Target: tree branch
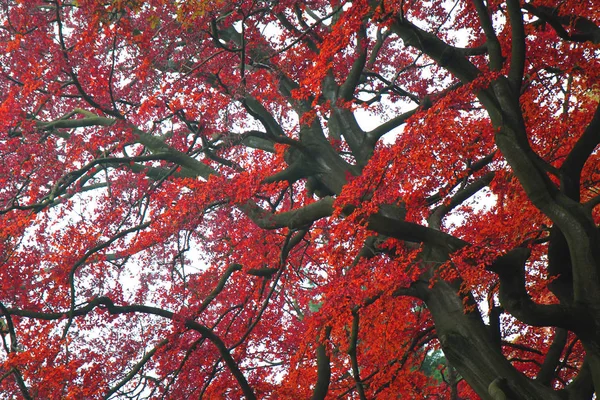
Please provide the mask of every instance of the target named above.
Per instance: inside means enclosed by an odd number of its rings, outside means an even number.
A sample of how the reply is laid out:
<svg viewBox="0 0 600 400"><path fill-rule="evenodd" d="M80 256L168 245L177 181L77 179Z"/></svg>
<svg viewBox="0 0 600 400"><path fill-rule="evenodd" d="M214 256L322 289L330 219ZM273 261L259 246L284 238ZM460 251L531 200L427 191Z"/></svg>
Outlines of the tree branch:
<svg viewBox="0 0 600 400"><path fill-rule="evenodd" d="M587 18L571 14L563 15L558 15L558 9L545 6L534 6L530 3L524 3L522 7L543 21L549 23L556 32L558 36L567 41L582 42L590 41L595 44L600 43L600 28ZM574 28L574 33L569 33L565 28L565 26Z"/></svg>
<svg viewBox="0 0 600 400"><path fill-rule="evenodd" d="M356 388L360 399L362 400L366 400L366 398L362 382L360 376L360 372L357 354L358 333L359 327L359 315L358 311L352 311L353 319L352 326L351 335L349 340L350 344L348 351L351 360L352 368L352 374L356 384Z"/></svg>
<svg viewBox="0 0 600 400"><path fill-rule="evenodd" d="M560 168L561 188L565 194L574 200L579 201L580 197L580 189L581 173L584 165L592 153L600 143L600 103L596 108L592 119L581 136L577 141Z"/></svg>
<svg viewBox="0 0 600 400"><path fill-rule="evenodd" d="M508 15L510 20L512 40L511 41L511 54L510 69L508 77L514 92L516 95L520 92L523 76L525 64L526 51L525 34L523 23L523 16L520 10L520 4L519 0L507 0Z"/></svg>
<svg viewBox="0 0 600 400"><path fill-rule="evenodd" d="M217 285L209 294L204 300L198 310L198 314L204 311L216 297L224 288L226 283L229 278L233 273L242 269L241 265L236 263L232 263L227 269L218 281Z"/></svg>
<svg viewBox="0 0 600 400"><path fill-rule="evenodd" d="M494 261L487 269L498 274L500 281L499 295L502 306L517 319L532 326L556 326L577 332L587 327L592 321L585 312L577 308L555 304L549 305L542 305L534 302L526 291L525 282L525 264L531 252L528 248L517 247Z"/></svg>
<svg viewBox="0 0 600 400"><path fill-rule="evenodd" d="M481 0L472 0L476 9L480 23L486 37L486 43L490 60L491 71L497 71L501 70L504 60L501 47L492 24L491 18L488 12L487 5Z"/></svg>
<svg viewBox="0 0 600 400"><path fill-rule="evenodd" d="M152 357L156 352L159 349L168 343L168 339L165 339L160 342L153 348L145 354L142 358L131 370L126 376L109 390L104 397L105 400L109 398L114 394L122 387L134 378L135 376Z"/></svg>
<svg viewBox="0 0 600 400"><path fill-rule="evenodd" d="M384 235L409 242L424 243L440 246L451 251L455 251L467 245L467 242L441 231L410 222L400 220L384 216L380 213L369 216L367 227L372 230Z"/></svg>
<svg viewBox="0 0 600 400"><path fill-rule="evenodd" d="M372 130L366 133L366 142L369 146L374 147L378 140L384 135L388 133L395 128L399 127L406 122L406 120L412 116L418 111L422 110L421 106L416 108L395 117L378 126Z"/></svg>
<svg viewBox="0 0 600 400"><path fill-rule="evenodd" d="M567 341L568 331L564 329L557 328L555 331L555 335L552 343L547 353L543 363L536 377L536 380L545 385L550 386L555 376L557 367L560 361L562 353Z"/></svg>
<svg viewBox="0 0 600 400"><path fill-rule="evenodd" d="M586 357L577 375L567 387L566 390L569 400L591 399L595 392L589 362Z"/></svg>
<svg viewBox="0 0 600 400"><path fill-rule="evenodd" d="M338 96L347 101L352 100L355 88L358 84L363 73L364 68L367 61L367 47L364 41L366 37L366 29L363 23L357 33L358 37L356 46L358 55L353 64L344 82L339 89Z"/></svg>
<svg viewBox="0 0 600 400"><path fill-rule="evenodd" d="M495 175L495 172L489 172L469 185L457 191L451 198L447 204L443 204L437 207L436 208L428 219L429 225L436 228L440 227L442 219L446 215L456 207L474 195L479 191L490 184Z"/></svg>
<svg viewBox="0 0 600 400"><path fill-rule="evenodd" d="M133 313L140 313L159 316L171 320L176 320L176 314L170 311L156 307L136 304L123 306L116 306L110 298L106 297L98 297L91 301L84 307L72 311L47 313L16 309L7 309L8 313L12 315L16 315L28 318L33 318L45 320L57 320L65 317L82 316L87 314L97 307L103 306L109 313L115 315ZM255 400L256 396L247 381L223 340L218 336L209 328L193 320L184 320L184 326L188 328L196 331L211 342L216 347L228 368L240 386L244 394L248 400Z"/></svg>
<svg viewBox="0 0 600 400"><path fill-rule="evenodd" d="M325 330L323 341L319 344L316 351L317 353L317 381L310 400L324 400L328 394L331 375L330 359L327 351L326 342L328 339L331 328L328 326Z"/></svg>

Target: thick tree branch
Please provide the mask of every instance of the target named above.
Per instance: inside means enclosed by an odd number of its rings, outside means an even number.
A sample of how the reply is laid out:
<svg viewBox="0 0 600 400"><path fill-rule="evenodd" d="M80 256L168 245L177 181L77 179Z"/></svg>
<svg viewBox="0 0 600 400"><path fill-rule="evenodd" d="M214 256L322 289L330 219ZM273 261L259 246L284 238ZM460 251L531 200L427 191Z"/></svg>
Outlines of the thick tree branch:
<svg viewBox="0 0 600 400"><path fill-rule="evenodd" d="M488 12L487 6L483 0L472 0L476 9L480 23L486 37L486 43L490 60L490 66L492 71L499 71L502 67L504 60L501 47L493 26L491 18Z"/></svg>
<svg viewBox="0 0 600 400"><path fill-rule="evenodd" d="M245 108L251 116L260 121L266 130L270 137L286 137L285 133L278 122L275 119L261 103L253 97L247 94L242 101Z"/></svg>
<svg viewBox="0 0 600 400"><path fill-rule="evenodd" d="M481 71L472 63L467 58L463 51L446 43L440 39L434 34L423 30L403 18L396 18L395 22L391 25L391 29L402 39L405 45L413 47L422 51L434 60L438 66L446 69L459 79L463 83L470 83L481 75ZM476 93L479 99L491 115L493 120L502 116L501 111L495 94L489 89L481 89ZM482 4L484 3L480 0L473 0ZM494 49L489 49L490 54L494 52ZM487 16L487 8L484 11Z"/></svg>
<svg viewBox="0 0 600 400"><path fill-rule="evenodd" d="M423 51L436 61L440 67L446 68L463 82L470 82L476 78L480 73L478 68L465 58L464 54L458 49L447 44L438 38L437 36L422 29L409 22L403 18L397 18L391 26L392 31L398 35L403 41L405 45L417 48Z"/></svg>
<svg viewBox="0 0 600 400"><path fill-rule="evenodd" d="M365 66L367 61L367 47L365 43L366 35L366 28L363 24L357 33L358 37L356 48L358 55L353 64L343 84L339 87L338 97L347 101L351 101L356 87L360 81Z"/></svg>
<svg viewBox="0 0 600 400"><path fill-rule="evenodd" d="M535 6L530 3L525 3L522 7L543 21L549 23L556 32L558 36L567 41L582 42L590 41L595 44L600 43L600 28L587 18L571 14L566 14L560 15L558 9L545 6ZM574 32L570 33L564 27L571 27Z"/></svg>
<svg viewBox="0 0 600 400"><path fill-rule="evenodd" d="M501 325L500 317L504 310L502 307L495 306L490 309L489 316L489 323L490 337L493 343L500 349L502 344Z"/></svg>
<svg viewBox="0 0 600 400"><path fill-rule="evenodd" d="M367 227L372 230L384 235L409 242L423 243L427 243L438 246L453 251L457 250L468 244L465 241L438 230L427 227L421 225L384 216L380 213L369 216Z"/></svg>
<svg viewBox="0 0 600 400"><path fill-rule="evenodd" d="M317 381L310 400L324 400L328 394L331 375L330 357L329 357L326 343L328 339L331 328L325 328L325 333L321 343L319 343L316 350L317 356Z"/></svg>
<svg viewBox="0 0 600 400"><path fill-rule="evenodd" d="M520 10L520 0L507 0L507 5L511 28L511 54L510 69L508 77L514 93L519 93L521 87L525 65L526 50L525 33L523 23L523 16Z"/></svg>
<svg viewBox="0 0 600 400"><path fill-rule="evenodd" d="M530 255L530 249L518 247L498 258L488 269L498 274L500 281L499 297L503 308L521 321L533 326L554 326L576 331L580 331L588 326L591 321L583 310L556 304L550 305L542 305L534 302L526 291L525 282L525 264Z"/></svg>
<svg viewBox="0 0 600 400"><path fill-rule="evenodd" d="M596 108L592 119L581 136L577 141L560 168L561 188L565 194L574 200L579 201L580 197L580 189L581 173L586 162L592 153L600 143L600 103Z"/></svg>
<svg viewBox="0 0 600 400"><path fill-rule="evenodd" d="M327 196L315 202L298 209L275 214L266 211L255 204L247 203L239 207L261 228L266 229L275 229L285 227L292 229L299 229L309 225L319 219L330 216L333 212L334 197Z"/></svg>
<svg viewBox="0 0 600 400"><path fill-rule="evenodd" d="M536 380L545 385L550 386L556 374L556 369L560 361L562 353L567 341L568 331L564 329L557 328L555 331L555 335L552 344L549 349L542 365L536 377Z"/></svg>
<svg viewBox="0 0 600 400"><path fill-rule="evenodd" d="M569 385L567 386L566 391L568 394L568 400L592 399L595 392L589 363L586 357L577 375Z"/></svg>
<svg viewBox="0 0 600 400"><path fill-rule="evenodd" d="M373 148L369 142L365 143L365 133L360 127L353 112L341 106L332 105L332 114L328 125L330 136L337 137L344 137L359 167L361 168L365 166L373 153Z"/></svg>
<svg viewBox="0 0 600 400"><path fill-rule="evenodd" d="M165 143L162 139L147 133L132 125L128 125L138 137L138 142L148 148L155 153L161 153L164 160L176 163L183 167L195 172L197 176L200 176L206 179L211 175L217 173L212 168L185 153L177 150ZM97 126L109 127L113 126L117 123L116 119L98 116L86 110L76 109L72 113L81 114L85 118L73 119L60 119L48 122L37 122L37 126L41 129L49 130L54 129L72 129Z"/></svg>

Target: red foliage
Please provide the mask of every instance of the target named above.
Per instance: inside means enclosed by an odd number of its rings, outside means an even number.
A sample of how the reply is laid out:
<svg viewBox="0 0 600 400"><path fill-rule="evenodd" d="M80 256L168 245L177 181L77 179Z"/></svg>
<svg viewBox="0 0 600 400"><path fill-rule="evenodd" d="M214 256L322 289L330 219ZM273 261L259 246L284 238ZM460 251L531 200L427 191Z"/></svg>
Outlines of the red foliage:
<svg viewBox="0 0 600 400"><path fill-rule="evenodd" d="M0 358L0 392L8 398L49 399L149 398L333 398L477 399L500 389L511 399L555 398L562 389L588 397L600 383L600 298L600 210L600 172L597 146L600 127L600 8L592 1L443 1L183 1L21 1L3 3L0 34L0 327L4 350Z"/></svg>

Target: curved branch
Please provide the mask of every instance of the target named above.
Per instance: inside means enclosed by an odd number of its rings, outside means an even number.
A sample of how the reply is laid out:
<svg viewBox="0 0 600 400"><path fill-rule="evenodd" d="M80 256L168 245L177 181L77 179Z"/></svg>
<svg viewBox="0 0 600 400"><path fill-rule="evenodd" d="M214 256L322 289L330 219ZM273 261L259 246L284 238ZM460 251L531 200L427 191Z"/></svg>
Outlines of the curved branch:
<svg viewBox="0 0 600 400"><path fill-rule="evenodd" d="M384 135L388 133L395 128L399 127L406 122L406 120L412 116L418 111L422 110L421 106L416 108L395 117L378 126L378 127L366 133L366 141L369 146L373 147L380 138Z"/></svg>
<svg viewBox="0 0 600 400"><path fill-rule="evenodd" d="M87 314L97 307L103 306L109 313L114 315L134 313L140 313L159 316L167 319L174 320L178 318L175 313L167 310L156 307L136 304L123 306L116 306L110 298L106 297L98 297L88 303L85 307L72 311L47 313L16 309L8 309L7 312L12 315L16 315L28 318L35 318L45 320L57 320L65 317L78 316L82 316ZM193 320L190 319L183 321L185 327L196 331L211 342L216 347L228 368L240 386L244 394L248 400L255 400L256 396L223 340L209 328Z"/></svg>
<svg viewBox="0 0 600 400"><path fill-rule="evenodd" d="M71 302L71 307L69 313L69 318L63 332L63 338L65 338L73 320L72 314L75 309L76 294L75 287L75 275L80 266L81 266L92 256L101 250L107 248L117 240L126 236L144 229L151 225L150 221L135 226L115 234L112 238L95 246L89 250L74 264L69 273L70 296Z"/></svg>
<svg viewBox="0 0 600 400"><path fill-rule="evenodd" d="M534 6L530 3L524 3L523 8L537 17L541 20L550 24L560 38L568 41L581 42L590 41L595 44L600 43L600 28L588 19L580 16L570 14L566 15L559 15L557 8L553 8L545 6ZM574 28L575 33L569 33L565 28L565 26Z"/></svg>
<svg viewBox="0 0 600 400"><path fill-rule="evenodd" d="M581 136L577 141L560 168L561 184L561 188L567 196L575 200L579 201L580 195L580 187L581 173L584 165L592 153L600 143L600 103L595 111L592 119Z"/></svg>
<svg viewBox="0 0 600 400"><path fill-rule="evenodd" d="M351 359L352 369L352 374L356 384L356 388L358 393L361 400L366 400L366 398L362 382L360 376L360 371L357 356L358 331L359 329L359 315L357 311L353 311L353 316L352 329L350 339L350 346L348 350L348 353Z"/></svg>
<svg viewBox="0 0 600 400"><path fill-rule="evenodd" d="M451 251L455 251L467 245L468 243L456 237L441 231L414 223L400 220L384 216L380 213L369 216L367 227L372 230L384 235L409 242L424 243L440 246Z"/></svg>
<svg viewBox="0 0 600 400"><path fill-rule="evenodd" d="M13 353L18 351L18 344L15 330L13 322L11 316L10 310L6 308L4 304L0 301L0 310L4 316L6 320L6 326L8 330L10 337L11 341L10 352ZM10 371L4 376L8 375L13 374L19 388L23 396L27 400L31 400L34 398L30 395L29 391L20 371L16 367L10 368Z"/></svg>
<svg viewBox="0 0 600 400"><path fill-rule="evenodd" d="M110 389L104 397L105 400L114 394L122 387L134 378L136 374L137 374L156 352L159 349L168 343L168 339L164 339L148 352L143 357L131 370L125 377L114 386Z"/></svg>
<svg viewBox="0 0 600 400"><path fill-rule="evenodd" d="M586 328L592 321L584 311L578 308L558 304L544 305L535 303L526 291L525 282L525 264L531 253L531 249L517 247L494 261L487 269L498 274L500 281L499 295L502 306L517 319L532 326L554 326L564 328L576 332Z"/></svg>
<svg viewBox="0 0 600 400"><path fill-rule="evenodd" d="M229 278L233 273L242 269L242 265L235 263L230 265L218 281L217 285L210 293L205 299L199 308L198 313L200 313L205 310L216 297L224 288L226 283Z"/></svg>

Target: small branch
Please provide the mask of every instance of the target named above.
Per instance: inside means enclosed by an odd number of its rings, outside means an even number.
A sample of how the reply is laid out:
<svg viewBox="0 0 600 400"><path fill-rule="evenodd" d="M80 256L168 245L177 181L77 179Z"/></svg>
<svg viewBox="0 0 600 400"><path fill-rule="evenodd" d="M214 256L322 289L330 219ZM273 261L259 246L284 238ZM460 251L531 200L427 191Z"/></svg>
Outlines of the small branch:
<svg viewBox="0 0 600 400"><path fill-rule="evenodd" d="M242 265L235 263L230 265L218 281L217 285L205 299L199 308L198 313L200 313L204 311L216 297L224 288L226 283L229 278L233 273L242 269Z"/></svg>
<svg viewBox="0 0 600 400"><path fill-rule="evenodd" d="M496 153L495 151L474 162L467 167L465 171L465 176L461 179L465 179L484 168L492 162ZM432 205L442 200L443 196L443 193L449 193L461 183L461 181L457 181L449 184L441 189L435 194L430 196L425 199L428 205Z"/></svg>
<svg viewBox="0 0 600 400"><path fill-rule="evenodd" d="M438 228L441 226L441 222L444 216L445 216L451 211L485 187L488 186L495 176L495 172L489 172L469 185L462 189L457 191L451 198L449 203L441 205L436 208L428 219L430 226Z"/></svg>
<svg viewBox="0 0 600 400"><path fill-rule="evenodd" d="M108 240L95 246L84 254L73 266L69 274L70 295L71 303L71 308L69 314L69 318L63 332L62 338L65 338L72 323L73 317L73 312L75 309L76 294L75 289L75 275L79 267L85 263L92 255L94 255L101 250L106 248L119 239L124 237L132 233L134 233L144 229L150 226L151 222L149 221L125 230L118 233Z"/></svg>
<svg viewBox="0 0 600 400"><path fill-rule="evenodd" d="M33 398L30 394L26 384L21 373L18 369L14 368L13 367L12 371L18 386L24 399L27 400L33 400Z"/></svg>
<svg viewBox="0 0 600 400"><path fill-rule="evenodd" d="M10 352L18 352L18 343L14 326L11 316L11 312L5 306L1 301L0 303L0 310L4 316L6 320L6 328L8 331L11 341Z"/></svg>
<svg viewBox="0 0 600 400"><path fill-rule="evenodd" d="M66 317L72 318L76 316L83 316L87 314L97 307L103 306L109 313L114 315L136 313L148 314L162 317L171 320L176 320L176 313L156 307L136 304L132 305L116 306L110 298L106 297L98 297L91 301L84 307L71 311L47 313L34 311L15 309L8 309L7 312L12 315L16 315L28 318L32 318L44 320L57 320ZM247 381L223 340L218 336L209 328L193 320L184 320L185 327L196 331L213 343L230 371L240 386L247 400L255 400L256 396Z"/></svg>
<svg viewBox="0 0 600 400"><path fill-rule="evenodd" d="M502 346L505 346L524 351L534 353L539 355L543 355L542 351L539 350L531 347L526 346L522 344L510 342L508 341L502 340L501 343Z"/></svg>
<svg viewBox="0 0 600 400"><path fill-rule="evenodd" d="M413 109L391 119L380 125L376 128L366 133L366 141L372 148L380 138L395 128L400 126L405 123L407 119L413 116L416 112L421 110L423 108L417 107Z"/></svg>
<svg viewBox="0 0 600 400"><path fill-rule="evenodd" d="M164 339L148 352L143 357L121 381L114 386L108 391L104 397L104 399L108 399L111 395L115 394L118 390L134 378L136 374L137 374L156 352L159 349L168 343L168 339Z"/></svg>

